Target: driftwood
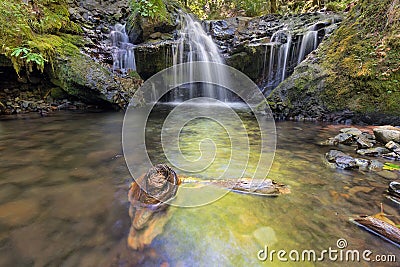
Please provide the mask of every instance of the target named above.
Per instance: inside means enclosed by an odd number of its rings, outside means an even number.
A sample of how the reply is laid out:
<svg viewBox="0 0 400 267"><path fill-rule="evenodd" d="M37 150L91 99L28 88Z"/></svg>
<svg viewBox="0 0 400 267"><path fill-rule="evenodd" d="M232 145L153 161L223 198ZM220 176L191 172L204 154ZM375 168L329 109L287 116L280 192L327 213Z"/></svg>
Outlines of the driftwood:
<svg viewBox="0 0 400 267"><path fill-rule="evenodd" d="M274 181L270 179L255 179L245 178L237 179L215 180L203 180L190 177L180 177L182 184L190 183L194 183L206 185L213 185L219 187L225 188L235 193L247 194L252 195L269 197L278 196L282 194L286 194L290 193L290 189L285 185Z"/></svg>
<svg viewBox="0 0 400 267"><path fill-rule="evenodd" d="M395 224L395 223L385 217L383 213L378 213L377 215L371 216L361 216L350 220L360 227L362 227L368 231L375 234L399 247L400 247L400 230Z"/></svg>
<svg viewBox="0 0 400 267"><path fill-rule="evenodd" d="M165 225L171 217L171 213L166 202L174 198L181 183L194 183L200 185L211 185L231 190L233 192L261 196L275 196L290 193L290 190L285 185L277 183L269 179L260 180L254 179L249 179L205 180L187 177L180 179L171 168L164 164L160 164L151 168L148 172L137 179L132 183L128 193L128 197L130 204L129 215L131 219L131 226L128 238L128 246L135 250L141 250L152 242L153 239L162 232Z"/></svg>
<svg viewBox="0 0 400 267"><path fill-rule="evenodd" d="M130 202L129 214L132 222L128 239L128 245L133 249L142 249L147 245L149 245L156 236L162 232L164 226L170 217L167 210L168 206L165 202L175 197L180 182L175 172L170 168L162 163L153 167L144 175L143 175L132 183L128 194L128 198Z"/></svg>

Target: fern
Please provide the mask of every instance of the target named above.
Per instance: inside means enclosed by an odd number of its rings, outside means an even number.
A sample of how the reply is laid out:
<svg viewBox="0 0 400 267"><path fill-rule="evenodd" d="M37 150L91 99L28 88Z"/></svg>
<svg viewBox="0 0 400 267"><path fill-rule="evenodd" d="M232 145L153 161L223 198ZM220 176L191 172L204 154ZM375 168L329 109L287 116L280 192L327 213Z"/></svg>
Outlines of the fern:
<svg viewBox="0 0 400 267"><path fill-rule="evenodd" d="M20 72L20 68L18 66L16 69L16 65L24 65L27 69L28 73L33 71L33 66L35 65L37 69L41 71L42 73L44 70L45 62L48 62L47 61L41 54L32 52L31 49L24 47L17 47L12 50L12 52L10 55L16 71L18 73Z"/></svg>

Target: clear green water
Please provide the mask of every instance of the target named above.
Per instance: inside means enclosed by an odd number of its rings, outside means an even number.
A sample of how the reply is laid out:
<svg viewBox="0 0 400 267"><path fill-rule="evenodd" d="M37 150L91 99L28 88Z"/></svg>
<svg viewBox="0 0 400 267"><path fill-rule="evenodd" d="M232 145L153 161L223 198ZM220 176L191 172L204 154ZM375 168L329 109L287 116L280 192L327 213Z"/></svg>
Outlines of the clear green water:
<svg viewBox="0 0 400 267"><path fill-rule="evenodd" d="M336 134L341 127L307 123L277 122L277 149L269 178L288 184L293 193L275 198L263 198L231 193L211 204L196 208L171 208L173 215L161 235L154 240L151 247L139 252L131 251L125 247L130 224L128 214L127 190L131 179L122 155L121 134L123 114L117 113L82 114L60 112L51 117L25 120L0 120L0 266L159 266L164 263L174 266L330 266L335 265L352 266L398 266L398 264L336 263L298 263L260 262L257 258L258 251L268 244L270 249L300 250L307 249L321 250L336 247L337 238L346 238L349 249L371 250L376 254L396 254L400 260L398 248L360 229L349 222L348 217L360 214L371 214L379 212L379 203L384 203L386 213L400 217L399 207L388 202L382 194L391 180L372 173L332 170L324 164L323 155L330 148L317 146L318 142ZM181 137L183 151L194 160L200 151L190 152L199 145L193 140L194 133L207 134L205 121L188 125L188 135ZM159 160L157 136L158 127L149 128L149 149L154 160ZM256 145L257 129L252 128L251 116L243 115L255 135L250 135ZM217 140L221 138L222 152L227 141L216 130L212 137ZM368 194L354 188L374 188ZM153 117L155 126L164 116Z"/></svg>

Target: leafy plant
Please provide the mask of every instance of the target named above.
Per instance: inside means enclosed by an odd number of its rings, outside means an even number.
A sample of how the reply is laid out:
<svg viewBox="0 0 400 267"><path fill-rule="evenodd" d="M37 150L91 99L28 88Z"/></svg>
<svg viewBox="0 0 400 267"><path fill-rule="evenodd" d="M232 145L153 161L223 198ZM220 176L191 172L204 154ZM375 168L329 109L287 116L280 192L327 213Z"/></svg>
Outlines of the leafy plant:
<svg viewBox="0 0 400 267"><path fill-rule="evenodd" d="M150 18L154 20L159 20L159 19L163 20L166 19L167 15L167 11L164 2L161 0L132 0L131 3L131 7L134 15L138 14L139 16Z"/></svg>
<svg viewBox="0 0 400 267"><path fill-rule="evenodd" d="M78 34L82 32L79 26L69 19L68 5L66 0L51 0L19 1L0 0L0 38L2 41L2 46L0 46L0 53L11 59L16 72L19 73L21 69L25 67L28 72L32 71L34 67L43 72L45 64L48 60L51 63L56 53L55 51L60 47L60 42L54 40L63 33L74 34ZM62 49L56 51L63 53Z"/></svg>
<svg viewBox="0 0 400 267"><path fill-rule="evenodd" d="M41 54L32 52L31 49L24 47L17 47L12 50L12 52L10 55L15 68L17 72L18 73L19 73L21 64L25 66L29 72L33 72L33 66L36 65L37 69L41 71L42 73L44 70L45 62L48 62L47 61Z"/></svg>

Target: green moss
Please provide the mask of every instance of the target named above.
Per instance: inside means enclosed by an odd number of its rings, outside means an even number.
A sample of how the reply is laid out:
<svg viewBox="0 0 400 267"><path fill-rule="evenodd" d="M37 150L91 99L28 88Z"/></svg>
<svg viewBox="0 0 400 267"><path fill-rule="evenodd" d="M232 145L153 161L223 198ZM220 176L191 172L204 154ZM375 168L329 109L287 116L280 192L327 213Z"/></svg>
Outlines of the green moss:
<svg viewBox="0 0 400 267"><path fill-rule="evenodd" d="M323 95L327 107L332 111L347 108L362 112L376 112L400 115L399 73L400 65L399 39L400 35L400 9L399 4L392 0L375 1L367 0L360 0L349 16L331 38L323 47L321 52L326 55L322 65L329 74Z"/></svg>
<svg viewBox="0 0 400 267"><path fill-rule="evenodd" d="M27 71L31 71L25 57L16 57L12 55L12 52L19 48L25 48L32 52L37 54L44 58L46 62L52 64L54 56L60 51L58 48L65 48L65 43L71 42L72 38L76 44L78 39L83 39L78 35L83 32L78 25L70 21L69 17L68 6L65 0L58 1L50 0L36 0L28 4L17 1L12 1L0 0L0 38L4 41L0 52L13 61L15 70L19 72L21 68L25 67ZM75 34L76 37L67 37L69 34ZM56 36L63 33L63 38Z"/></svg>

